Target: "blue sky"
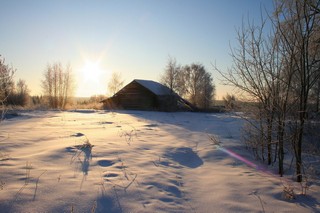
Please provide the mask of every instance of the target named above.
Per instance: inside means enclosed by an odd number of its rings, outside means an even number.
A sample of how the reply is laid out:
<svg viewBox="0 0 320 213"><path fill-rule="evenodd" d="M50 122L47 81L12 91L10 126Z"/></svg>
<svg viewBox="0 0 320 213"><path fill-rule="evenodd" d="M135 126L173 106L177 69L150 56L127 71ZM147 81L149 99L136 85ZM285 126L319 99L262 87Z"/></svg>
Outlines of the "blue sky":
<svg viewBox="0 0 320 213"><path fill-rule="evenodd" d="M272 12L272 0L138 0L105 0L101 1L45 0L1 0L0 15L0 53L10 65L17 69L15 79L25 79L33 95L41 94L40 83L45 69L48 63L60 62L71 65L77 81L76 96L89 96L94 94L107 93L107 84L111 72L119 72L127 83L136 78L158 80L166 65L169 55L176 58L177 62L181 64L202 63L212 75L217 88L217 98L221 98L229 89L221 86L219 74L213 71L211 63L215 63L224 71L233 64L230 55L230 46L236 46L236 29L241 26L243 17L246 21L248 17L258 22L260 18L260 8L263 7ZM84 79L83 68L89 61L98 63L99 71L91 81Z"/></svg>

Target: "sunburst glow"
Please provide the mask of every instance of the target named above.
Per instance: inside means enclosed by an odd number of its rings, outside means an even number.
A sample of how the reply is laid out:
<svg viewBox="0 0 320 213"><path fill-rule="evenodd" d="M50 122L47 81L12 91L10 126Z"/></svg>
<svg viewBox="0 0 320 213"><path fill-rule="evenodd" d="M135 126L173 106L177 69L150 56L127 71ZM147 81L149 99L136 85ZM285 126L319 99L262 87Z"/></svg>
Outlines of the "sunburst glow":
<svg viewBox="0 0 320 213"><path fill-rule="evenodd" d="M81 77L78 82L78 87L77 96L84 97L86 97L94 95L105 94L106 92L106 83L107 79L106 79L108 74L107 70L103 69L101 65L99 60L95 61L86 61L82 68L79 69L79 73Z"/></svg>

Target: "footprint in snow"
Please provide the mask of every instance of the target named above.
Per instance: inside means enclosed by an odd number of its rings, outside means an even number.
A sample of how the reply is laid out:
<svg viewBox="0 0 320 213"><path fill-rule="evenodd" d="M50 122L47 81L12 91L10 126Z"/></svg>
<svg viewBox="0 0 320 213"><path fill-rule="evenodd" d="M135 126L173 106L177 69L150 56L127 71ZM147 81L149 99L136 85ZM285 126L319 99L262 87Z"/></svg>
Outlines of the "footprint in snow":
<svg viewBox="0 0 320 213"><path fill-rule="evenodd" d="M174 200L170 198L163 197L158 199L161 200L161 201L166 203L173 202L174 202Z"/></svg>
<svg viewBox="0 0 320 213"><path fill-rule="evenodd" d="M98 163L99 166L106 167L113 166L111 165L115 164L115 162L111 160L99 160Z"/></svg>
<svg viewBox="0 0 320 213"><path fill-rule="evenodd" d="M85 135L82 133L76 133L70 136L73 137L81 137Z"/></svg>
<svg viewBox="0 0 320 213"><path fill-rule="evenodd" d="M151 127L149 128L153 127L157 127L159 125L157 124L148 124L143 126L147 127Z"/></svg>
<svg viewBox="0 0 320 213"><path fill-rule="evenodd" d="M105 121L107 122L100 122L98 123L102 125L107 124L113 124L115 122L109 122Z"/></svg>
<svg viewBox="0 0 320 213"><path fill-rule="evenodd" d="M115 173L107 173L102 177L107 178L114 178L119 176L119 174Z"/></svg>
<svg viewBox="0 0 320 213"><path fill-rule="evenodd" d="M167 196L178 198L182 198L183 195L178 186L172 185L163 184L155 182L149 182L145 183L147 189L150 189L155 188L159 190L157 191L164 192L168 195Z"/></svg>

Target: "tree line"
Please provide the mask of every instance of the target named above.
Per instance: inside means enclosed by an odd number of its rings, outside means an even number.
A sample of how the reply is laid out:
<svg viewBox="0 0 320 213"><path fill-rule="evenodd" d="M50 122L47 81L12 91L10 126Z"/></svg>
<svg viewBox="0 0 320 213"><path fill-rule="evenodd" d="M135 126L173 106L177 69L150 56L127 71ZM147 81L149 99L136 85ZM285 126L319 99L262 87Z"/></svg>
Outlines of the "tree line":
<svg viewBox="0 0 320 213"><path fill-rule="evenodd" d="M1 59L0 63L1 71L0 75L1 91L0 98L2 105L14 105L25 106L29 103L36 105L44 105L47 107L57 109L65 109L73 94L75 82L74 77L72 73L72 69L70 65L64 66L60 63L48 64L43 73L43 77L41 81L42 95L30 97L30 91L25 81L20 79L16 84L14 81L14 77L15 69L5 64L5 60ZM186 99L192 104L199 109L207 110L212 107L215 95L215 87L211 73L207 72L204 66L199 63L193 63L189 65L179 66L175 59L170 57L167 65L161 77L161 83L167 86L174 92ZM113 95L122 88L124 81L119 73L112 73L110 80L107 85L111 96Z"/></svg>
<svg viewBox="0 0 320 213"><path fill-rule="evenodd" d="M1 111L3 114L5 106L9 105L22 106L22 107L27 105L31 102L36 105L37 104L44 104L50 108L60 109L64 109L69 102L69 100L73 93L73 87L74 83L71 66L64 67L59 63L48 64L47 68L45 69L43 78L41 84L43 91L43 95L41 96L30 97L30 91L25 81L20 78L16 83L14 80L14 75L16 71L13 67L6 64L5 59L0 56L0 101Z"/></svg>
<svg viewBox="0 0 320 213"><path fill-rule="evenodd" d="M0 64L1 69L0 78L1 87L0 99L2 105L14 105L25 106L30 102L35 105L44 104L49 108L58 109L64 109L70 101L70 99L73 95L75 83L71 66L69 65L64 66L60 63L48 64L43 73L43 76L41 81L42 95L38 96L30 97L30 91L24 80L19 79L16 84L13 77L16 70L6 64L4 59L1 57ZM175 59L170 57L164 72L161 78L161 82L172 90L192 103L196 107L200 109L210 109L213 104L215 93L215 87L211 73L207 72L203 65L199 63L194 63L184 66L178 65ZM110 80L107 85L110 95L113 95L122 88L124 81L119 73L112 73Z"/></svg>

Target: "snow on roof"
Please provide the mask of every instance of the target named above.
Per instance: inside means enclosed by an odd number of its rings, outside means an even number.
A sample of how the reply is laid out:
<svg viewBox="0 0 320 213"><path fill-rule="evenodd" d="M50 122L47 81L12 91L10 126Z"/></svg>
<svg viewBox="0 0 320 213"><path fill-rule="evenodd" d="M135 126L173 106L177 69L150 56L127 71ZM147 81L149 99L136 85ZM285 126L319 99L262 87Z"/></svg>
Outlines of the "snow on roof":
<svg viewBox="0 0 320 213"><path fill-rule="evenodd" d="M148 80L135 79L134 81L138 83L152 92L157 95L170 95L172 94L171 90L167 87L159 83L154 81Z"/></svg>

